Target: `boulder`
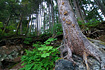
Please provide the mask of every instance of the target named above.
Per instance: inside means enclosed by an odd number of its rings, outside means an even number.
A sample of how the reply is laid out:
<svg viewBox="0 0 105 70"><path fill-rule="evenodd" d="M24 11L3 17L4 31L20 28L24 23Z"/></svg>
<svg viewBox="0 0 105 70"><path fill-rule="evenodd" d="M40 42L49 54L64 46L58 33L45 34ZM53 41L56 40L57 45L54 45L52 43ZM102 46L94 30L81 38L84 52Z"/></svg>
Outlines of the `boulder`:
<svg viewBox="0 0 105 70"><path fill-rule="evenodd" d="M67 60L61 59L57 61L56 60L55 66L55 70L74 70L74 66L72 62L71 62Z"/></svg>
<svg viewBox="0 0 105 70"><path fill-rule="evenodd" d="M8 46L1 46L0 49L0 67L6 67L2 64L5 64L4 61L7 62L14 62L15 63L14 59L20 54L22 49L23 49L23 47L20 43L20 45L11 45L7 47Z"/></svg>

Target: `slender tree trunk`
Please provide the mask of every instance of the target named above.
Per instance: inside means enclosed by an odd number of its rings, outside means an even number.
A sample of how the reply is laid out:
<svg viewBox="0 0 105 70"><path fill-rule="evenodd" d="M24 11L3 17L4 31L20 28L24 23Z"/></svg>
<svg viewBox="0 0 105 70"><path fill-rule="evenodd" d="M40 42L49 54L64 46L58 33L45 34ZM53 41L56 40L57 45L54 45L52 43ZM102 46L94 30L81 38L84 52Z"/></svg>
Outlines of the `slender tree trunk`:
<svg viewBox="0 0 105 70"><path fill-rule="evenodd" d="M84 17L85 23L88 23L88 19L85 19L86 17L86 13L84 9L85 8L82 8L84 15Z"/></svg>
<svg viewBox="0 0 105 70"><path fill-rule="evenodd" d="M69 60L73 61L72 57L72 53L74 53L83 57L84 60L87 68L87 70L89 70L89 68L87 62L87 56L91 55L92 56L94 57L101 62L103 68L105 66L104 62L105 63L104 59L105 61L105 57L103 60L103 56L104 56L102 52L98 49L90 42L89 41L81 31L77 22L76 18L74 17L74 13L72 11L71 5L69 4L69 0L57 0L59 9L60 17L62 24L63 29L64 41L64 48L61 53L62 57L67 58ZM65 56L63 56L63 52L64 54L65 52L69 53Z"/></svg>
<svg viewBox="0 0 105 70"><path fill-rule="evenodd" d="M105 7L105 0L102 0L102 1Z"/></svg>
<svg viewBox="0 0 105 70"><path fill-rule="evenodd" d="M32 21L33 15L31 15L31 20L30 24L31 22L29 29L30 29L29 32L31 35L32 27Z"/></svg>
<svg viewBox="0 0 105 70"><path fill-rule="evenodd" d="M40 11L40 6L39 4L39 8L38 19L38 35L40 35L41 25L40 16L41 12L40 14L41 9Z"/></svg>
<svg viewBox="0 0 105 70"><path fill-rule="evenodd" d="M16 34L17 36L21 23L22 25L22 14L20 14L20 21L17 27Z"/></svg>
<svg viewBox="0 0 105 70"><path fill-rule="evenodd" d="M42 28L41 30L42 24L42 4L40 4L40 35L41 33L41 32Z"/></svg>
<svg viewBox="0 0 105 70"><path fill-rule="evenodd" d="M77 17L78 18L80 19L78 20L83 22L81 23L86 23L84 22L83 13L82 14L81 9L78 2L80 1L77 0L73 0L74 2L75 10Z"/></svg>
<svg viewBox="0 0 105 70"><path fill-rule="evenodd" d="M4 28L2 34L5 32L6 28L7 27L10 20L11 16L10 16L5 23Z"/></svg>
<svg viewBox="0 0 105 70"><path fill-rule="evenodd" d="M20 35L22 35L22 24L21 22L20 29Z"/></svg>
<svg viewBox="0 0 105 70"><path fill-rule="evenodd" d="M50 11L51 7L51 4L49 4L49 29L51 34L51 29L52 25L51 24L51 15Z"/></svg>
<svg viewBox="0 0 105 70"><path fill-rule="evenodd" d="M45 11L44 13L44 17L43 28L44 34L45 32Z"/></svg>
<svg viewBox="0 0 105 70"><path fill-rule="evenodd" d="M53 0L51 0L51 7L52 19L52 32L54 36L55 34L55 32L53 28L54 24L54 11L53 4Z"/></svg>
<svg viewBox="0 0 105 70"><path fill-rule="evenodd" d="M36 15L36 20L37 24L36 28L37 26L37 30L36 34L38 35L38 12Z"/></svg>
<svg viewBox="0 0 105 70"><path fill-rule="evenodd" d="M69 2L72 8L72 12L73 11L73 7L72 0L69 0Z"/></svg>
<svg viewBox="0 0 105 70"><path fill-rule="evenodd" d="M28 19L27 27L26 31L25 36L27 36L29 29L29 23L31 19L31 16L29 16L29 21Z"/></svg>

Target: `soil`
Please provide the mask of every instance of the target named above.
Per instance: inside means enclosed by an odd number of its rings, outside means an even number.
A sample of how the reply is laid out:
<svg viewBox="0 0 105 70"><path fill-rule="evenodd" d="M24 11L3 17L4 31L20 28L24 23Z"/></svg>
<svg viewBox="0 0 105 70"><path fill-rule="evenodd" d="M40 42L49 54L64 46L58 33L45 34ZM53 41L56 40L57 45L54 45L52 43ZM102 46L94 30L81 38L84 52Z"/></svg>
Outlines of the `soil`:
<svg viewBox="0 0 105 70"><path fill-rule="evenodd" d="M4 69L0 69L1 70L20 70L18 69L25 67L20 65L22 64L21 60L21 56L16 58L12 61L17 62L17 64L15 64L12 68L8 69L9 68Z"/></svg>

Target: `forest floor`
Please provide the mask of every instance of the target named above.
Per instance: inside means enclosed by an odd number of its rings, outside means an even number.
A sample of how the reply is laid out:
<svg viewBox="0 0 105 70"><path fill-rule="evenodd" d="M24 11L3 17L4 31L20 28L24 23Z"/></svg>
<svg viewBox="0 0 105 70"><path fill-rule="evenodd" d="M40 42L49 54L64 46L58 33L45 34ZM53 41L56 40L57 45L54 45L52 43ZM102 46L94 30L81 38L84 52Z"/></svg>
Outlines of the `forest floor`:
<svg viewBox="0 0 105 70"><path fill-rule="evenodd" d="M98 36L97 40L101 40L101 41L105 42L105 35L103 35L99 37Z"/></svg>
<svg viewBox="0 0 105 70"><path fill-rule="evenodd" d="M18 61L19 62L11 67L13 68L7 69L9 68L4 69L0 69L1 70L20 70L18 69L25 67L20 65L22 64L21 60L21 56L16 58L15 57L14 61ZM99 36L100 37L95 38L96 40L100 40L104 42L105 42L105 34L104 36L105 32L104 31L104 34ZM57 40L60 42L62 41ZM39 41L41 41L40 39ZM104 26L104 28L105 28L105 27ZM47 39L47 38L46 37L46 39Z"/></svg>
<svg viewBox="0 0 105 70"><path fill-rule="evenodd" d="M17 65L10 69L11 70L18 70L23 67L25 67L20 65L23 63L20 62L16 64ZM98 36L97 40L101 40L101 41L105 42L105 35L103 35L99 37ZM21 58L18 58L15 60L19 59ZM6 70L8 70L7 68Z"/></svg>

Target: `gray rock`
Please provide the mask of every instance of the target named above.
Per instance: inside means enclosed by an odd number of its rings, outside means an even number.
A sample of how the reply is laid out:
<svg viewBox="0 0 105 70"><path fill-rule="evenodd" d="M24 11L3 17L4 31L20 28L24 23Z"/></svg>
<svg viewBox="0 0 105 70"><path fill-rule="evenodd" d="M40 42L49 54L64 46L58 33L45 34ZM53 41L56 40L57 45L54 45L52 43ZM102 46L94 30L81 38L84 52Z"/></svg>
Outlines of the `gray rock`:
<svg viewBox="0 0 105 70"><path fill-rule="evenodd" d="M55 70L74 70L74 68L73 63L67 60L61 59L57 61L56 60L55 66Z"/></svg>
<svg viewBox="0 0 105 70"><path fill-rule="evenodd" d="M6 46L1 46L0 49L0 67L3 67L1 66L5 67L2 65L2 62L6 60L6 61L10 62L14 62L13 59L14 59L19 55L20 51L21 49L22 51L23 46L21 45L12 45L8 47Z"/></svg>
<svg viewBox="0 0 105 70"><path fill-rule="evenodd" d="M78 58L81 58L79 59L75 60L75 61L77 65L73 65L73 62L67 60L61 59L57 61L56 60L55 66L55 70L86 70L86 66L84 62L82 62L84 61L80 59L82 58L80 57L75 55L76 57L77 58L73 57L74 59ZM91 57L89 57L88 61L89 69L92 70L101 70L100 66L102 65L95 59Z"/></svg>

